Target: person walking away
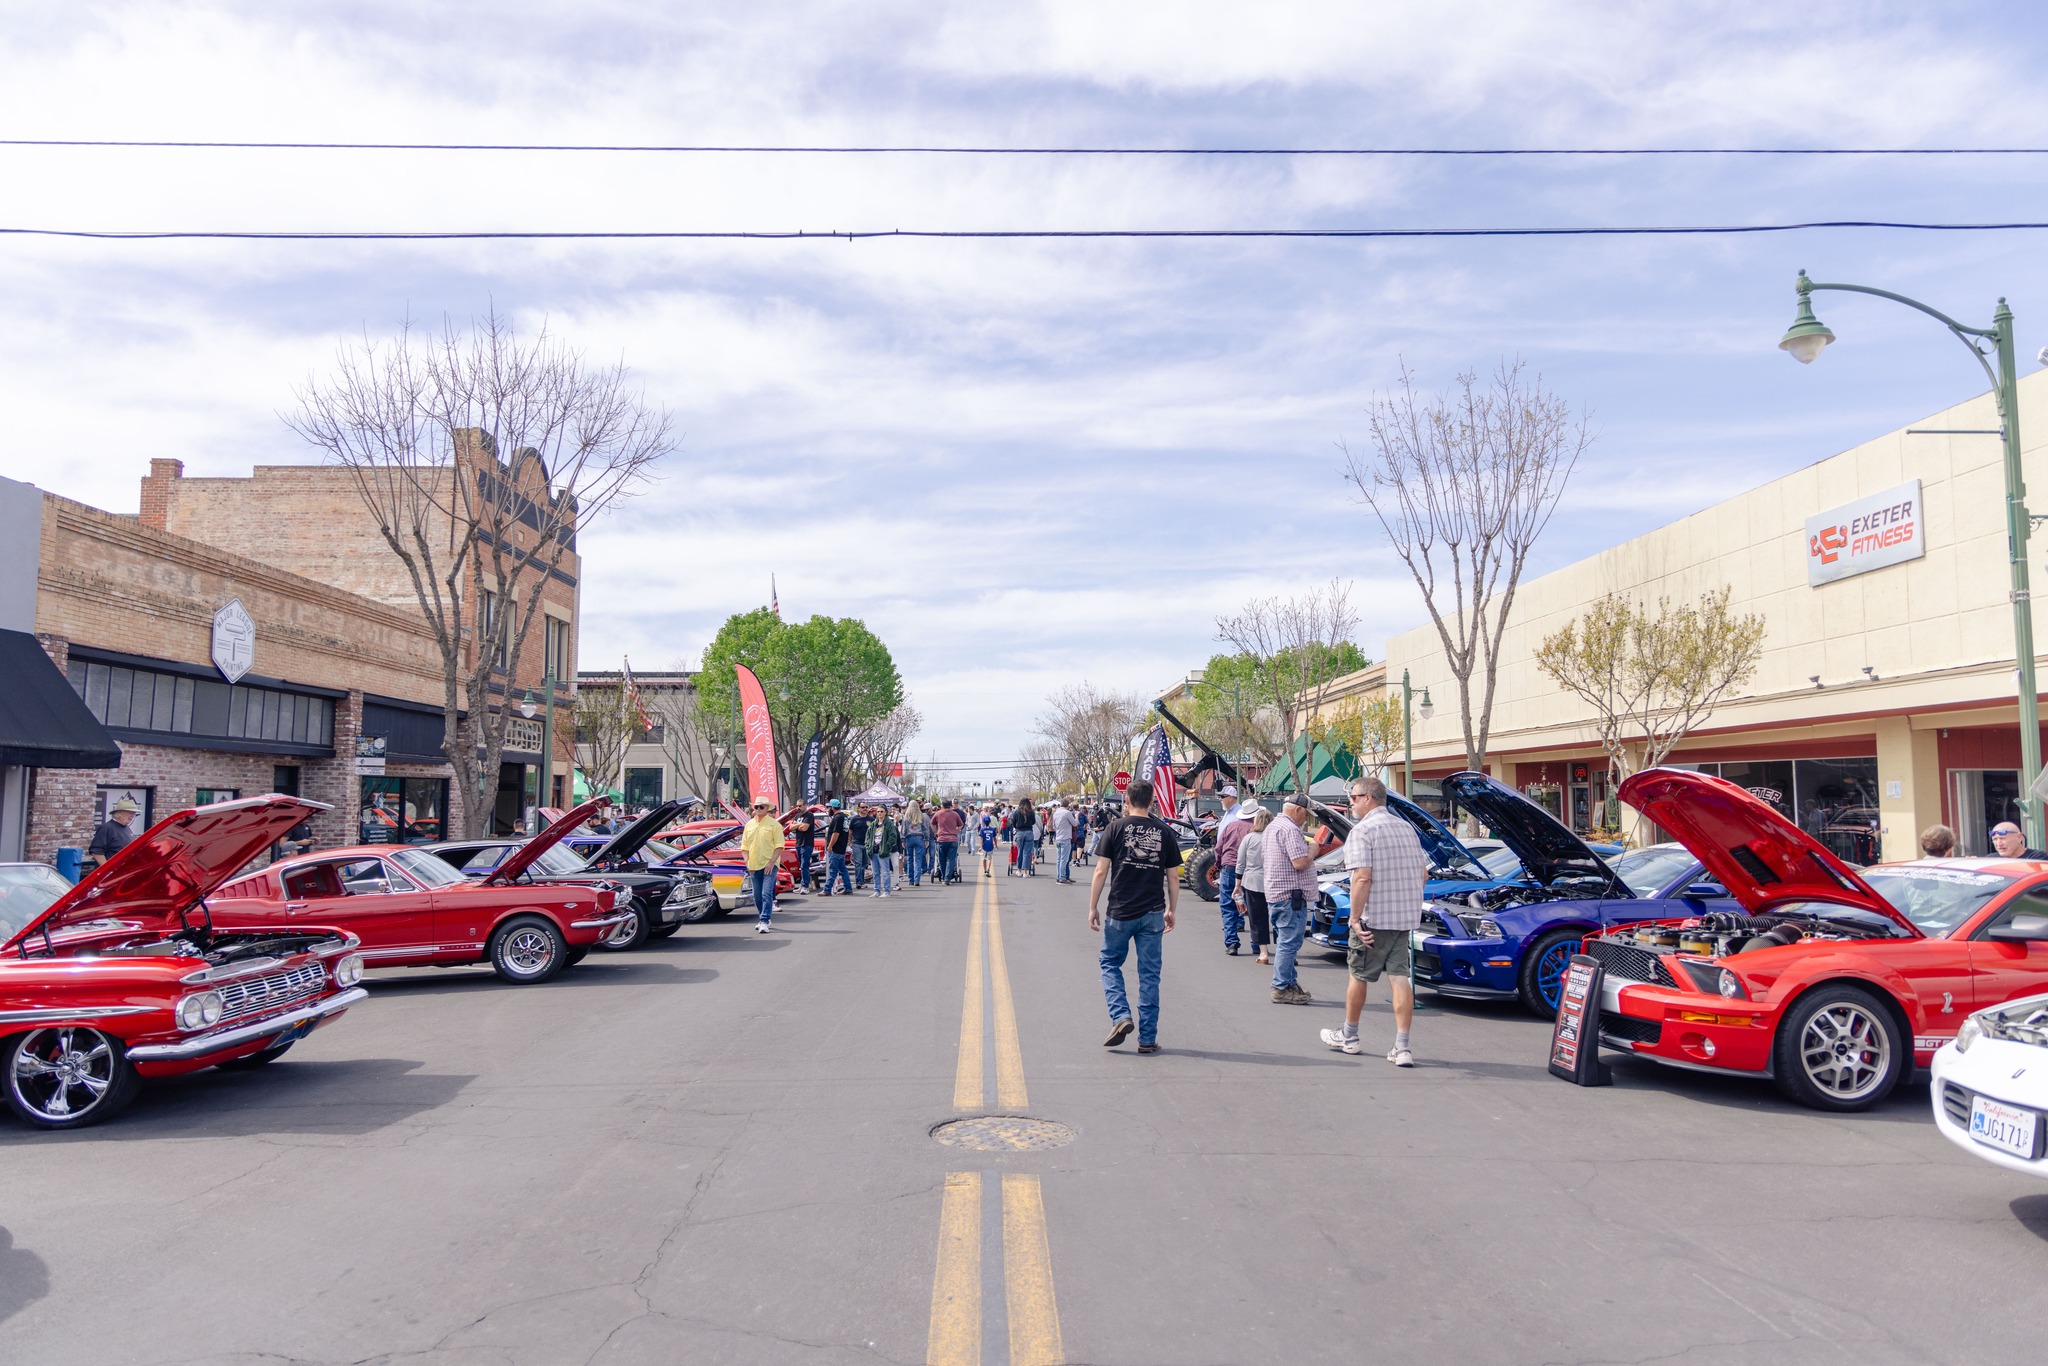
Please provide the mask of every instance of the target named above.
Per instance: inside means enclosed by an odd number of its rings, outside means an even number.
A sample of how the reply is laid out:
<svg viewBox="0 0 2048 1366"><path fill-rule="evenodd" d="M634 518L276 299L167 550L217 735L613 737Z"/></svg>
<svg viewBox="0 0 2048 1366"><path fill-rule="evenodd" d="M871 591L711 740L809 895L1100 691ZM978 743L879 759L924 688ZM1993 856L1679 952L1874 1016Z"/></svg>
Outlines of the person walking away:
<svg viewBox="0 0 2048 1366"><path fill-rule="evenodd" d="M1272 961L1267 949L1271 939L1263 873L1263 836L1271 821L1271 812L1259 806L1246 824L1248 828L1239 848L1238 889L1243 905L1256 962L1266 964Z"/></svg>
<svg viewBox="0 0 2048 1366"><path fill-rule="evenodd" d="M901 833L900 828L887 808L882 808L870 823L868 838L870 855L869 860L873 873L874 889L871 895L881 898L889 897L893 889L892 875L894 858L901 847Z"/></svg>
<svg viewBox="0 0 2048 1366"><path fill-rule="evenodd" d="M1225 951L1231 957L1240 952L1240 934L1244 927L1244 918L1236 897L1241 844L1249 831L1249 814L1239 800L1238 788L1226 784L1218 793L1225 805L1216 830L1215 857L1218 870L1219 903Z"/></svg>
<svg viewBox="0 0 2048 1366"><path fill-rule="evenodd" d="M842 895L852 895L854 891L848 865L850 834L849 823L838 799L834 798L829 803L831 814L828 820L826 838L827 863L823 896L832 896L835 883L843 886Z"/></svg>
<svg viewBox="0 0 2048 1366"><path fill-rule="evenodd" d="M1309 899L1317 894L1314 859L1302 829L1310 816L1305 798L1297 793L1289 797L1279 819L1272 821L1263 835L1262 870L1275 948L1272 1001L1283 1004L1308 1004L1313 997L1297 982L1296 961L1305 933Z"/></svg>
<svg viewBox="0 0 2048 1366"><path fill-rule="evenodd" d="M1135 947L1138 978L1137 1030L1140 1054L1156 1053L1164 934L1174 929L1181 851L1171 827L1150 814L1154 788L1148 780L1136 779L1126 789L1124 815L1109 826L1100 845L1100 858L1090 880L1088 927L1103 934L1098 963L1111 1025L1104 1047L1117 1047L1134 1029L1126 991L1124 963ZM1105 922L1102 903L1105 886L1108 890Z"/></svg>
<svg viewBox="0 0 2048 1366"><path fill-rule="evenodd" d="M1053 812L1052 825L1057 854L1056 882L1062 885L1071 884L1077 820L1071 802L1063 800Z"/></svg>
<svg viewBox="0 0 2048 1366"><path fill-rule="evenodd" d="M872 822L871 809L866 807L856 807L848 820L850 846L849 850L853 873L853 881L856 889L863 889L867 886L869 871L868 837Z"/></svg>
<svg viewBox="0 0 2048 1366"><path fill-rule="evenodd" d="M779 863L785 837L782 825L776 818L771 804L765 797L756 797L751 805L752 816L742 829L741 842L746 861L747 876L757 912L756 933L770 933Z"/></svg>
<svg viewBox="0 0 2048 1366"><path fill-rule="evenodd" d="M1018 856L1018 870L1026 876L1035 876L1034 861L1037 839L1037 816L1028 797L1020 801L1012 819L1012 825Z"/></svg>
<svg viewBox="0 0 2048 1366"><path fill-rule="evenodd" d="M108 810L107 819L96 828L87 847L87 858L95 868L128 845L135 837L132 822L139 809L136 803L127 797L120 797Z"/></svg>
<svg viewBox="0 0 2048 1366"><path fill-rule="evenodd" d="M994 852L998 830L998 824L992 812L983 811L980 821L980 834L982 854L981 869L984 878L993 878Z"/></svg>
<svg viewBox="0 0 2048 1366"><path fill-rule="evenodd" d="M1404 1069L1414 1065L1410 1042L1414 1003L1410 972L1412 931L1420 927L1428 862L1414 827L1387 808L1385 785L1376 778L1362 777L1350 783L1350 804L1355 823L1344 844L1344 862L1351 879L1347 989L1344 1025L1341 1030L1323 1029L1320 1036L1328 1047L1351 1055L1364 1051L1357 1030L1370 983L1389 975L1397 1035L1387 1060Z"/></svg>
<svg viewBox="0 0 2048 1366"><path fill-rule="evenodd" d="M924 811L921 803L913 801L908 807L903 825L904 858L905 870L910 886L918 887L924 875L930 850L932 830L930 819Z"/></svg>
<svg viewBox="0 0 2048 1366"><path fill-rule="evenodd" d="M1926 828L1919 836L1919 843L1924 856L1931 858L1947 858L1955 856L1957 840L1954 830L1944 824L1937 823ZM1998 844L1998 836L1995 830L1992 836L1994 850Z"/></svg>
<svg viewBox="0 0 2048 1366"><path fill-rule="evenodd" d="M950 883L958 880L959 835L966 821L951 799L945 799L939 812L934 815L931 822L937 858L936 876L941 883Z"/></svg>
<svg viewBox="0 0 2048 1366"><path fill-rule="evenodd" d="M794 844L797 864L795 895L805 895L809 891L814 852L815 818L807 805L799 805L784 826Z"/></svg>
<svg viewBox="0 0 2048 1366"><path fill-rule="evenodd" d="M1997 824L1989 834L1993 849L1999 857L2019 859L2043 859L2048 857L2042 850L2027 848L2024 834L2014 823L2007 821ZM1950 840L1953 847L1953 833Z"/></svg>

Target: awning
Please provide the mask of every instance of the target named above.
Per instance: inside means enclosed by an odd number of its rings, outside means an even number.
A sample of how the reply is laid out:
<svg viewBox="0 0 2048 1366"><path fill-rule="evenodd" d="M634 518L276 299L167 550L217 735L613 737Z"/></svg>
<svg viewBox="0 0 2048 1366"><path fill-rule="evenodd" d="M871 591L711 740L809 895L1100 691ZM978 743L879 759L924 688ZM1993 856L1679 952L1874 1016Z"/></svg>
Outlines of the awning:
<svg viewBox="0 0 2048 1366"><path fill-rule="evenodd" d="M94 717L33 636L22 632L0 629L0 705L0 765L58 768L112 768L121 764L121 750L101 722Z"/></svg>

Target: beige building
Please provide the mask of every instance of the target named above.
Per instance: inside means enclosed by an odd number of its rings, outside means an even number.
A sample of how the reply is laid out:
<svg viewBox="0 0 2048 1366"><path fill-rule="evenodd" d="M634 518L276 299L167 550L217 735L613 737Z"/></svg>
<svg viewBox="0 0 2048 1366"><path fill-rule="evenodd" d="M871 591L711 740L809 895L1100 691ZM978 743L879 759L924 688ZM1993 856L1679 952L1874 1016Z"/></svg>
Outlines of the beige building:
<svg viewBox="0 0 2048 1366"><path fill-rule="evenodd" d="M1734 611L1760 613L1768 624L1760 669L1666 761L1708 767L1760 793L1850 857L1902 858L1917 853L1917 832L1938 820L1956 827L1967 852L1981 853L1990 823L2017 815L2019 746L2001 444L1995 435L1917 434L1902 428L1523 585L1506 632L1487 767L1587 830L1612 824L1618 813L1607 801L1606 768L1587 707L1535 668L1534 649L1606 592L1686 601L1728 585ZM1417 778L1442 776L1464 765L1455 686L1434 628L1426 623L1388 640L1384 678L1398 681L1403 668L1435 697L1434 717L1415 721ZM2036 505L2048 511L2048 418L2022 426L2026 475ZM1984 430L1999 425L1988 393L1912 424L1914 428ZM2021 379L2021 416L2048 414L2048 371ZM2035 579L2048 581L2038 556Z"/></svg>

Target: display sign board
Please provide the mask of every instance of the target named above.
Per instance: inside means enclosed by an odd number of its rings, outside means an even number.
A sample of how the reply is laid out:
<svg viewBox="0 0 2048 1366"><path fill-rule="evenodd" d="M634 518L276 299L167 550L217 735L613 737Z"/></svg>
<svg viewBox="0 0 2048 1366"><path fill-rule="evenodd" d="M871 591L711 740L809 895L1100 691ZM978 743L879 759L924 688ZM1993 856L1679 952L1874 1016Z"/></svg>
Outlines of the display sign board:
<svg viewBox="0 0 2048 1366"><path fill-rule="evenodd" d="M1921 481L1913 480L1806 519L1806 557L1809 585L1816 587L1852 576L1923 557L1926 552Z"/></svg>
<svg viewBox="0 0 2048 1366"><path fill-rule="evenodd" d="M1551 1073L1582 1086L1599 1086L1611 1083L1611 1076L1599 1057L1598 1037L1602 964L1587 954L1575 954L1569 961L1561 980L1560 1005L1555 1023L1548 1067Z"/></svg>
<svg viewBox="0 0 2048 1366"><path fill-rule="evenodd" d="M362 776L377 776L386 773L386 737L379 735L358 735L355 747L355 772Z"/></svg>
<svg viewBox="0 0 2048 1366"><path fill-rule="evenodd" d="M233 685L248 673L253 664L254 621L238 597L225 604L213 615L210 658L227 682Z"/></svg>

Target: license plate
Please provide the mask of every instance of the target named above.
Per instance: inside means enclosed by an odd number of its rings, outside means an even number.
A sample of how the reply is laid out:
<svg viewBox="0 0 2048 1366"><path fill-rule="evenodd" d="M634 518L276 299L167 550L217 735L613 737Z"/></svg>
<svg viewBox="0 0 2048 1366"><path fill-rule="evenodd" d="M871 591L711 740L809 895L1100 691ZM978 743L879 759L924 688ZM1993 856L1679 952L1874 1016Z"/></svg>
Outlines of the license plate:
<svg viewBox="0 0 2048 1366"><path fill-rule="evenodd" d="M319 1022L314 1019L308 1019L292 1026L278 1035L272 1041L270 1047L278 1047L294 1043L308 1036Z"/></svg>
<svg viewBox="0 0 2048 1366"><path fill-rule="evenodd" d="M1969 1132L1976 1141L2023 1158L2033 1159L2035 1152L2036 1127L2041 1117L2037 1112L2004 1104L1981 1096L1973 1097Z"/></svg>

